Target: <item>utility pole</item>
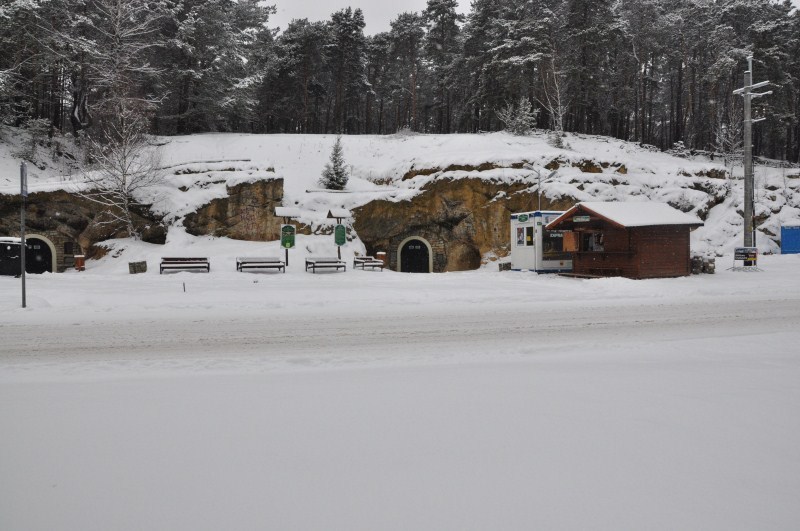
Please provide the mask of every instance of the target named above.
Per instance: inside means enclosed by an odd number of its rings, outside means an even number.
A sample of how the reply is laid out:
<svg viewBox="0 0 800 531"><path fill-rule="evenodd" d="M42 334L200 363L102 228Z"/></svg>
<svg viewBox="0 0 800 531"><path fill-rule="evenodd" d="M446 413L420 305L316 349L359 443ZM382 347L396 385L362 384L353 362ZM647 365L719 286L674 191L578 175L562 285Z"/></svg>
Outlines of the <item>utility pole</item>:
<svg viewBox="0 0 800 531"><path fill-rule="evenodd" d="M744 97L744 206L744 247L755 247L756 243L754 216L754 179L752 145L752 124L765 120L761 119L753 120L751 114L752 108L751 103L753 98L769 95L772 91L761 93L751 92L755 89L769 85L769 80L753 84L752 79L753 65L752 67L753 55L748 56L748 69L744 75L744 87L733 92ZM745 262L745 266L753 264Z"/></svg>

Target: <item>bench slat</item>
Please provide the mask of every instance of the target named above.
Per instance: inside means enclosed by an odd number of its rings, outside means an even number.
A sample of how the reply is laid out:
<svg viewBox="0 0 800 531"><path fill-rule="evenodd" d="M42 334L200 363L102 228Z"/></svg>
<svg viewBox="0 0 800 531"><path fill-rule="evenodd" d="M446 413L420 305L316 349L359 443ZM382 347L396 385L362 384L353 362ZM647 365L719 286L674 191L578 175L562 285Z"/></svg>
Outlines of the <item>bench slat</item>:
<svg viewBox="0 0 800 531"><path fill-rule="evenodd" d="M323 269L328 268L332 268L336 270L341 269L346 271L346 263L338 258L332 257L308 257L306 260L306 271L308 271L310 267L313 273L315 273L317 268Z"/></svg>
<svg viewBox="0 0 800 531"><path fill-rule="evenodd" d="M208 272L210 272L210 263L207 257L163 257L160 266L160 274L167 269L204 269Z"/></svg>
<svg viewBox="0 0 800 531"><path fill-rule="evenodd" d="M259 268L268 269L277 269L285 273L285 262L279 258L271 257L236 257L237 270L241 272L245 269L255 269Z"/></svg>

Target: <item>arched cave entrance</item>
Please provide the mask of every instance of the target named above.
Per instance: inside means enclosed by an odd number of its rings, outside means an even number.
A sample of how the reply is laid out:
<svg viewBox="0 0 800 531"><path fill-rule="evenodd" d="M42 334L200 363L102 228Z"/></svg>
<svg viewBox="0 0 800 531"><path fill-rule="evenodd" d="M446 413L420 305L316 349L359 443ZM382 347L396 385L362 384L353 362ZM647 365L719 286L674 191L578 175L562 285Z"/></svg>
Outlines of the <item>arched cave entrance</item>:
<svg viewBox="0 0 800 531"><path fill-rule="evenodd" d="M411 237L404 240L398 247L398 264L400 272L419 273L430 273L433 269L433 255L431 245L425 239L418 237Z"/></svg>
<svg viewBox="0 0 800 531"><path fill-rule="evenodd" d="M55 248L52 242L44 236L36 235L26 236L26 266L25 268L27 273L38 274L48 272L54 272L56 269L55 261L56 255Z"/></svg>

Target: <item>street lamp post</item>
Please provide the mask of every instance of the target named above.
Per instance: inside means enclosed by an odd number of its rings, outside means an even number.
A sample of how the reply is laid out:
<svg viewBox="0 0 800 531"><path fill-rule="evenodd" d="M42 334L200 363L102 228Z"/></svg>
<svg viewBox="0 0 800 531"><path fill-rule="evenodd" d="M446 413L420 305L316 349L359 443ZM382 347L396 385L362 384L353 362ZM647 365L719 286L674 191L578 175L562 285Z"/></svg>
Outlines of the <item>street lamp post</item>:
<svg viewBox="0 0 800 531"><path fill-rule="evenodd" d="M543 182L547 182L556 176L558 172L555 170L551 171L546 177L542 177L540 170L536 169L532 165L525 163L522 168L532 171L536 174L537 182L538 204L538 210L541 211L541 186Z"/></svg>

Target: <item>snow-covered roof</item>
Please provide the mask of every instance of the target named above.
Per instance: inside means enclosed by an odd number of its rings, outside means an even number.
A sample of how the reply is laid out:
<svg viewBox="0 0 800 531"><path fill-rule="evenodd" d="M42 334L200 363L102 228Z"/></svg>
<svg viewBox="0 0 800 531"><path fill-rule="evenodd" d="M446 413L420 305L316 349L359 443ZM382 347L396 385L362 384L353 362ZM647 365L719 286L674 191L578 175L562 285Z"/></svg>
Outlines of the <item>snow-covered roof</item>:
<svg viewBox="0 0 800 531"><path fill-rule="evenodd" d="M348 218L352 217L352 213L349 210L341 208L335 208L329 210L327 217L330 218Z"/></svg>
<svg viewBox="0 0 800 531"><path fill-rule="evenodd" d="M682 212L665 203L649 201L643 202L580 202L548 225L548 227L554 226L573 216L577 210L584 210L624 227L636 227L666 225L689 225L700 226L704 223L696 216Z"/></svg>
<svg viewBox="0 0 800 531"><path fill-rule="evenodd" d="M275 215L278 217L285 217L292 218L301 217L302 213L301 209L296 207L275 207Z"/></svg>
<svg viewBox="0 0 800 531"><path fill-rule="evenodd" d="M19 244L21 243L21 239L17 237L0 237L0 243L10 244Z"/></svg>

